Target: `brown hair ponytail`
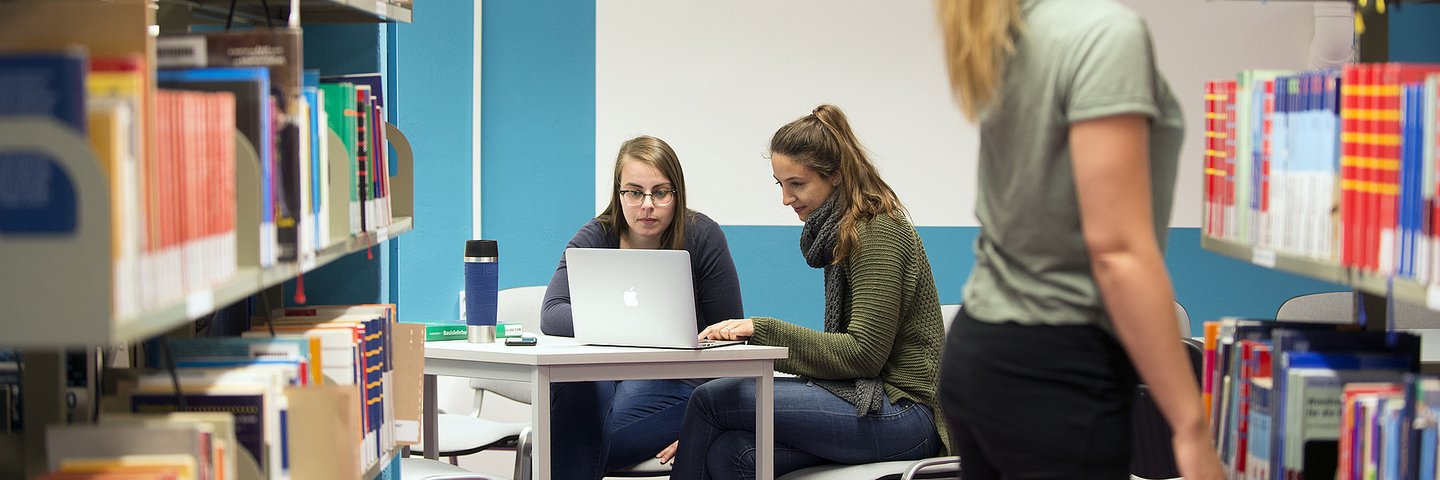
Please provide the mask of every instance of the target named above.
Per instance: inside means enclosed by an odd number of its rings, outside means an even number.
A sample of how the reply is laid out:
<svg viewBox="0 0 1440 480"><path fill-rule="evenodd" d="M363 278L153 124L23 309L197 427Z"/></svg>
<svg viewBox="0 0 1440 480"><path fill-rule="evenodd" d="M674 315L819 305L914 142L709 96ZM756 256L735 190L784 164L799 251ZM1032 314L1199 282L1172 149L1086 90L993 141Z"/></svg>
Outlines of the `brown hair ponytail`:
<svg viewBox="0 0 1440 480"><path fill-rule="evenodd" d="M770 148L771 154L782 154L814 170L825 180L838 180L835 194L840 195L840 207L843 213L839 228L840 235L834 253L834 263L841 263L855 250L858 239L857 224L867 222L882 214L904 217L904 209L896 194L880 176L853 132L844 113L834 105L824 104L815 108L811 114L796 120L780 128L772 138Z"/></svg>

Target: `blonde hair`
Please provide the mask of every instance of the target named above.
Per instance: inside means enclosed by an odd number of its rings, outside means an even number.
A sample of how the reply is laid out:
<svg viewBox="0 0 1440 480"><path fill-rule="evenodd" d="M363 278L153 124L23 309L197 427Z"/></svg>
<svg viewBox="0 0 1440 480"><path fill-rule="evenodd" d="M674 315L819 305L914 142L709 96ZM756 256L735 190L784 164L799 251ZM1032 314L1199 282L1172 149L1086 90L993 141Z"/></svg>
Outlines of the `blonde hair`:
<svg viewBox="0 0 1440 480"><path fill-rule="evenodd" d="M938 13L943 32L945 54L953 93L959 101L963 113L972 121L978 119L980 112L991 105L999 92L1007 59L1015 50L1015 35L1022 33L1025 28L1018 0L938 0Z"/></svg>
<svg viewBox="0 0 1440 480"><path fill-rule="evenodd" d="M622 238L628 232L629 226L623 214L619 193L622 167L627 160L645 164L654 168L667 178L674 189L675 200L672 204L675 213L661 237L660 248L674 250L685 249L685 227L691 214L686 205L686 191L682 167L674 150L664 141L655 137L642 135L626 141L621 146L615 160L610 204L597 218L606 229Z"/></svg>
<svg viewBox="0 0 1440 480"><path fill-rule="evenodd" d="M852 131L845 115L837 106L825 104L815 108L811 114L791 122L777 130L770 143L770 153L785 155L798 164L811 168L827 181L838 179L839 206L842 216L839 225L839 236L833 256L835 265L841 263L858 248L858 235L857 224L866 222L882 214L904 217L904 208L896 194L880 176L865 154L861 145Z"/></svg>

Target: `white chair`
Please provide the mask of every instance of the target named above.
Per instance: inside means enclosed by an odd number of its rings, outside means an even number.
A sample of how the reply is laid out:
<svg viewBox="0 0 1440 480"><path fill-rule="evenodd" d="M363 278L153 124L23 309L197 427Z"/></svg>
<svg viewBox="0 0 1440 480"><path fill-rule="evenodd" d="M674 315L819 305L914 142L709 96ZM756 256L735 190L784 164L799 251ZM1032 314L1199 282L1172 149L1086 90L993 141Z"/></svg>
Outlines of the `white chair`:
<svg viewBox="0 0 1440 480"><path fill-rule="evenodd" d="M441 376L437 378L437 406L440 413L437 420L439 435L438 449L440 457L448 457L451 465L458 465L458 458L487 450L516 450L524 434L528 433L528 421L516 422L500 422L479 417L487 393L494 393L528 405L530 399L528 382L467 379ZM526 331L539 332L540 312L545 286L500 289L497 296L497 321L521 323ZM522 473L528 474L528 462L523 470L517 460L515 475L517 479L522 478ZM412 455L418 456L424 449L423 444L412 447ZM406 479L419 479L424 477L413 476L402 468ZM431 469L418 466L428 473ZM423 462L413 462L423 466Z"/></svg>
<svg viewBox="0 0 1440 480"><path fill-rule="evenodd" d="M488 475L472 472L460 467L443 462L416 457L401 458L401 473L404 479L411 480L509 480L503 477Z"/></svg>
<svg viewBox="0 0 1440 480"><path fill-rule="evenodd" d="M536 335L543 344L547 336L540 333L542 307L547 286L540 285L508 288L498 291L497 302L497 320L501 322L520 323L524 331ZM478 413L480 402L484 395L493 394L527 405L532 402L529 382L483 379L469 379L468 386L475 394L475 413ZM528 480L531 476L531 463L528 422L505 425L518 433L516 448L515 480ZM671 467L653 459L635 466L611 472L609 476L626 477L645 477L668 476ZM441 432L445 436L445 422L441 419Z"/></svg>
<svg viewBox="0 0 1440 480"><path fill-rule="evenodd" d="M1177 300L1175 303L1176 316L1180 330L1181 337L1186 338L1193 337L1193 332L1188 313L1184 307Z"/></svg>
<svg viewBox="0 0 1440 480"><path fill-rule="evenodd" d="M1355 301L1357 293L1350 291L1305 294L1293 297L1282 303L1275 315L1275 320L1288 321L1299 321L1319 323L1351 324L1356 322L1357 312ZM1430 310L1424 306L1397 301L1393 303L1396 329L1431 328L1440 323L1440 312ZM1370 320L1385 323L1387 319L1382 318Z"/></svg>

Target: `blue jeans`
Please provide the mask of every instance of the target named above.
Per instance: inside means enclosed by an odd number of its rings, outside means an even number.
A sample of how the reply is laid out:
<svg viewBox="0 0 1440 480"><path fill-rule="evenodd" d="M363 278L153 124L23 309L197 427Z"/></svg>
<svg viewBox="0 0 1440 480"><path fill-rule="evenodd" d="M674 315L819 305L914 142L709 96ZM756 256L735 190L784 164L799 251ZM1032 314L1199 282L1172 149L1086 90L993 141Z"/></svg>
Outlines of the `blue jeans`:
<svg viewBox="0 0 1440 480"><path fill-rule="evenodd" d="M774 472L776 476L806 467L828 463L858 464L882 461L922 459L933 455L942 447L930 407L903 400L896 404L886 400L879 410L860 417L854 405L803 378L780 378L775 380L774 403ZM753 432L755 423L754 379L726 378L705 383L694 391L682 425L679 449L671 479L751 479L755 477L755 445Z"/></svg>
<svg viewBox="0 0 1440 480"><path fill-rule="evenodd" d="M552 478L559 480L578 479L591 480L601 478L605 472L634 465L653 457L678 437L687 402L699 380L628 380L624 381L553 383L551 392L552 428Z"/></svg>

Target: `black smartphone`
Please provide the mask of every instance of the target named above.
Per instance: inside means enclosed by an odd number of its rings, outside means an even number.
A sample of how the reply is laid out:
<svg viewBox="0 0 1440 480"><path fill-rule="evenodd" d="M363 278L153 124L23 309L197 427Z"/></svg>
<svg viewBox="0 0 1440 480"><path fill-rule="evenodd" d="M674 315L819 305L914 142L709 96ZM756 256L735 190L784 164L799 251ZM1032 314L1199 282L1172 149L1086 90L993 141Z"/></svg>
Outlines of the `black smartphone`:
<svg viewBox="0 0 1440 480"><path fill-rule="evenodd" d="M524 337L510 337L505 340L505 345L510 346L532 346L536 345L538 340L537 337L529 336Z"/></svg>

